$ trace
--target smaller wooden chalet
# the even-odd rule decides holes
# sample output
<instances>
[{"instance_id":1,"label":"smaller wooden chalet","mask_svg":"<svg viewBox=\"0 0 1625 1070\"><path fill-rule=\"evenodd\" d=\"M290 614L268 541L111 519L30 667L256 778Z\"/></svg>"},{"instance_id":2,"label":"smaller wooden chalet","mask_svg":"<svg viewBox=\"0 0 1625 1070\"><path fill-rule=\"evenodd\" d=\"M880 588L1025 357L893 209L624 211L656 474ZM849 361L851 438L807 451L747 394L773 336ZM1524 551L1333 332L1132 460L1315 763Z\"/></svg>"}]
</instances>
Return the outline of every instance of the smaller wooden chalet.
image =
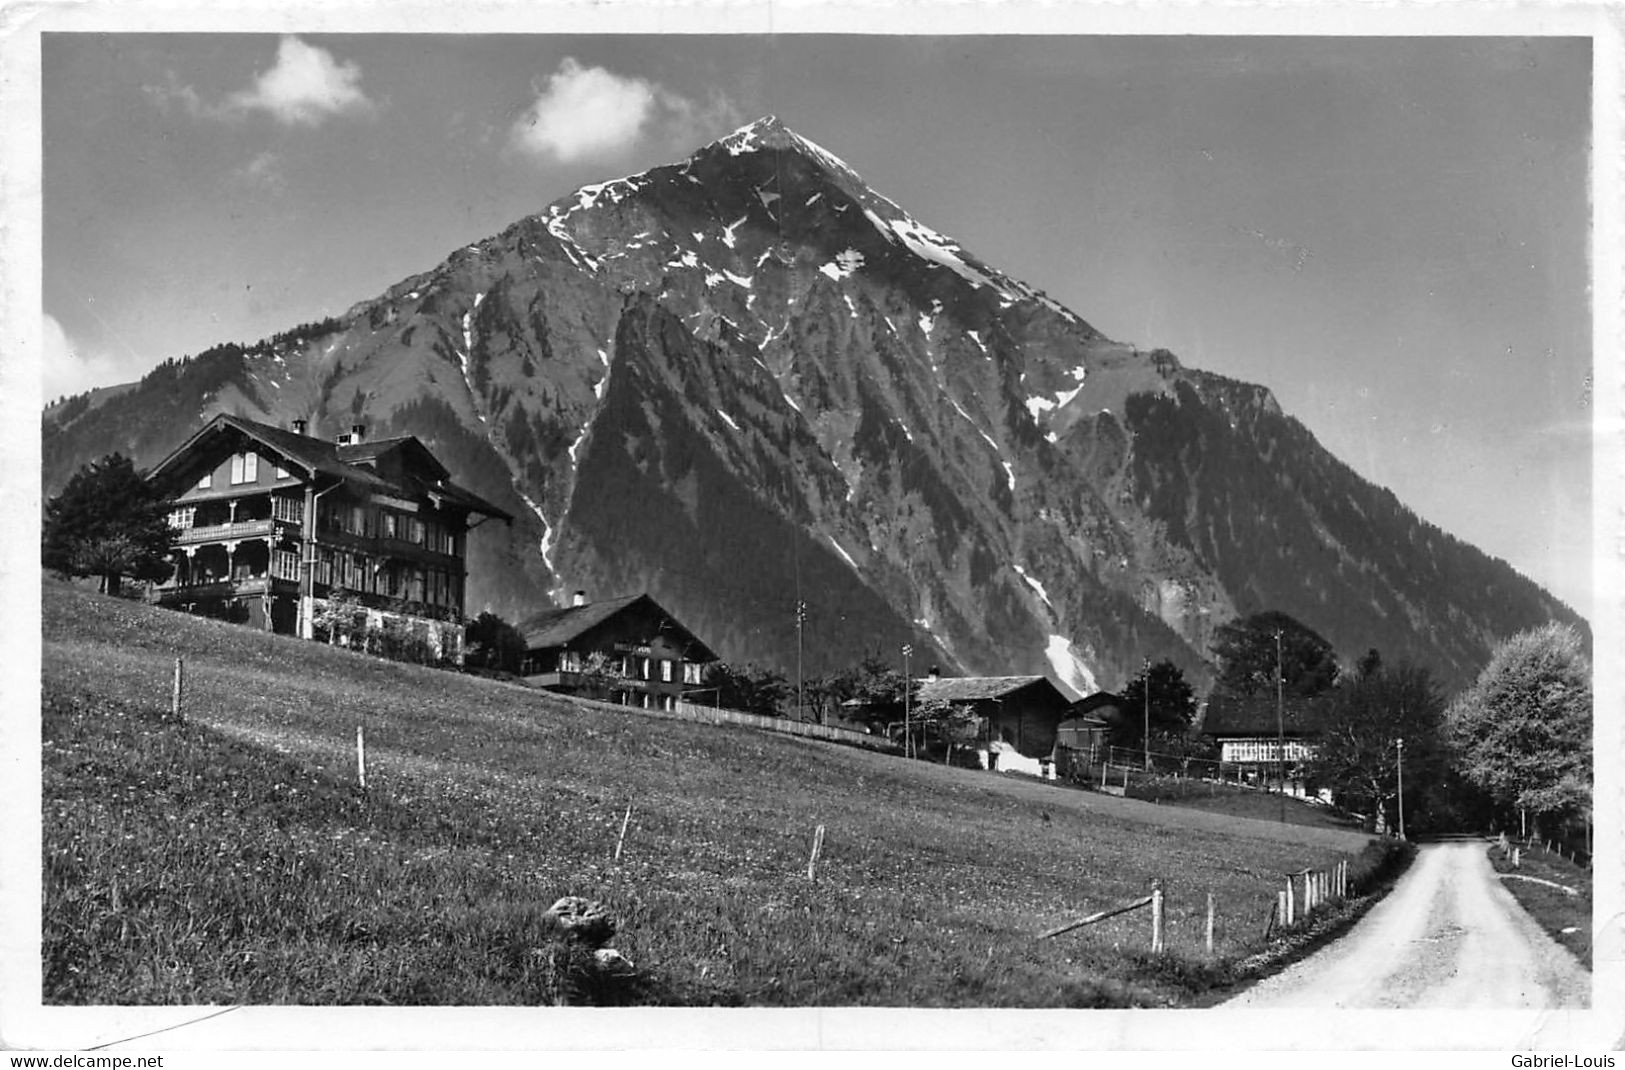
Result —
<instances>
[{"instance_id":1,"label":"smaller wooden chalet","mask_svg":"<svg viewBox=\"0 0 1625 1070\"><path fill-rule=\"evenodd\" d=\"M1091 764L1106 750L1112 728L1122 715L1123 700L1117 695L1107 692L1097 692L1073 703L1058 729L1057 745L1087 756L1086 761Z\"/></svg>"},{"instance_id":2,"label":"smaller wooden chalet","mask_svg":"<svg viewBox=\"0 0 1625 1070\"><path fill-rule=\"evenodd\" d=\"M1216 689L1208 698L1200 723L1201 734L1219 744L1221 762L1241 766L1245 774L1265 782L1279 774L1279 763L1285 760L1288 779L1295 779L1303 763L1314 756L1316 742L1322 731L1318 707L1315 703L1287 695L1278 710L1274 692L1251 695L1238 695Z\"/></svg>"},{"instance_id":3,"label":"smaller wooden chalet","mask_svg":"<svg viewBox=\"0 0 1625 1070\"><path fill-rule=\"evenodd\" d=\"M1038 759L1050 759L1056 745L1058 727L1068 714L1070 700L1043 675L943 678L934 672L919 684L917 699L920 703L941 702L983 718L985 726L980 746L998 742L1011 746L1023 756Z\"/></svg>"},{"instance_id":4,"label":"smaller wooden chalet","mask_svg":"<svg viewBox=\"0 0 1625 1070\"><path fill-rule=\"evenodd\" d=\"M443 658L461 655L468 531L486 518L513 519L510 514L451 481L449 472L416 437L405 436L368 441L360 424L330 440L308 436L304 419L288 430L229 414L218 414L165 458L145 478L170 500L173 574L153 591L159 604L313 639L325 609L338 596L354 602L372 626L391 620L426 639Z\"/></svg>"},{"instance_id":5,"label":"smaller wooden chalet","mask_svg":"<svg viewBox=\"0 0 1625 1070\"><path fill-rule=\"evenodd\" d=\"M583 591L576 593L572 606L538 612L518 624L527 648L520 670L529 685L549 690L604 698L625 705L672 710L683 695L701 689L705 664L718 660L715 654L646 593L589 603Z\"/></svg>"}]
</instances>

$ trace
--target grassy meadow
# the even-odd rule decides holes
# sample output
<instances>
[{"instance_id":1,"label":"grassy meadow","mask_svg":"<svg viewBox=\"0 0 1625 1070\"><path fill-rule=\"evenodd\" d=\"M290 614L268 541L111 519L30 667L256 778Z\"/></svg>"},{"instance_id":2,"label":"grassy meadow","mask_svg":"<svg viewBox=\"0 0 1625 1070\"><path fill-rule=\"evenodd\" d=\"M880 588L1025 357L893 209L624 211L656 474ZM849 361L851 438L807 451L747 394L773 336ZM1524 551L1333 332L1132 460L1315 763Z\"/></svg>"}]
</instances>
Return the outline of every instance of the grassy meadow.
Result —
<instances>
[{"instance_id":1,"label":"grassy meadow","mask_svg":"<svg viewBox=\"0 0 1625 1070\"><path fill-rule=\"evenodd\" d=\"M404 665L95 595L46 580L43 603L43 992L46 1003L460 1004L648 1003L669 1005L1079 1007L1184 1005L1228 978L1230 964L1260 950L1280 874L1359 855L1368 839L1346 830L1262 821L1094 794L1010 775L955 769L788 736L683 722L561 698L490 680ZM582 992L550 953L546 908L564 894L603 900L622 921L613 945L638 967L633 979ZM1167 889L1168 952L1151 956L1146 910L1040 942L1041 931L1145 895L1154 877ZM175 657L187 666L183 724L168 717ZM1217 949L1211 960L1201 947L1207 892L1218 900ZM367 732L367 791L356 786L356 726ZM807 873L815 826L826 826L814 881Z\"/></svg>"}]
</instances>

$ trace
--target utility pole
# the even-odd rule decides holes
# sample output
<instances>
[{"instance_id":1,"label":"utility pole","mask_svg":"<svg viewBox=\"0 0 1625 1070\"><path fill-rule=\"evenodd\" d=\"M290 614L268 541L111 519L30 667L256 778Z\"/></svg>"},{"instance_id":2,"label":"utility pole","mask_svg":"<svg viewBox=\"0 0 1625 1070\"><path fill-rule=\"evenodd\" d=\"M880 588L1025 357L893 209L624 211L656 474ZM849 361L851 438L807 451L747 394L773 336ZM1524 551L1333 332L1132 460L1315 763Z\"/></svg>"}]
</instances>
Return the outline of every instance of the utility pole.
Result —
<instances>
[{"instance_id":1,"label":"utility pole","mask_svg":"<svg viewBox=\"0 0 1625 1070\"><path fill-rule=\"evenodd\" d=\"M904 644L901 649L904 668L903 681L905 712L905 735L904 746L905 756L909 756L911 747L910 722L910 706L911 678L909 672L909 658L913 651L910 644Z\"/></svg>"},{"instance_id":2,"label":"utility pole","mask_svg":"<svg viewBox=\"0 0 1625 1070\"><path fill-rule=\"evenodd\" d=\"M1143 657L1143 673L1142 677L1144 706L1143 754L1145 771L1149 772L1151 768L1149 753L1149 714L1150 662L1148 657Z\"/></svg>"},{"instance_id":3,"label":"utility pole","mask_svg":"<svg viewBox=\"0 0 1625 1070\"><path fill-rule=\"evenodd\" d=\"M1397 762L1398 808L1398 824L1399 836L1402 840L1406 838L1404 818L1403 781L1403 751L1404 741L1401 737L1396 740Z\"/></svg>"},{"instance_id":4,"label":"utility pole","mask_svg":"<svg viewBox=\"0 0 1625 1070\"><path fill-rule=\"evenodd\" d=\"M1278 803L1278 820L1285 823L1285 805L1286 783L1285 779L1286 761L1284 746L1284 708L1283 685L1282 650L1281 644L1282 631L1278 629L1274 632L1277 658L1276 671L1277 697L1278 749L1277 749L1280 796Z\"/></svg>"},{"instance_id":5,"label":"utility pole","mask_svg":"<svg viewBox=\"0 0 1625 1070\"><path fill-rule=\"evenodd\" d=\"M796 718L799 722L803 717L805 710L803 695L803 629L806 613L806 605L805 601L798 599L795 606L795 613L797 644L797 674L796 693L797 701Z\"/></svg>"}]
</instances>

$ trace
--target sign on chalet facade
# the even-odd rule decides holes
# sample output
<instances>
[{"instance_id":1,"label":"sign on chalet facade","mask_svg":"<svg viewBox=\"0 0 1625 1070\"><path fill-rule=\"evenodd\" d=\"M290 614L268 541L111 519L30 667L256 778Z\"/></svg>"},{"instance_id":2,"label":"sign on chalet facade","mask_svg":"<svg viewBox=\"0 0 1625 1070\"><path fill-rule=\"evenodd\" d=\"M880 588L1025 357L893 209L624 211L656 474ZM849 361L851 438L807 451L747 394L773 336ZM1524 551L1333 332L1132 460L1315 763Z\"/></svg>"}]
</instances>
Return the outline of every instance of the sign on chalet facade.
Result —
<instances>
[{"instance_id":1,"label":"sign on chalet facade","mask_svg":"<svg viewBox=\"0 0 1625 1070\"><path fill-rule=\"evenodd\" d=\"M312 638L323 610L338 594L354 600L376 621L391 617L426 635L445 658L461 655L468 530L471 517L512 519L512 515L452 482L446 469L415 436L367 441L359 424L333 442L308 436L301 420L290 430L220 413L160 463L146 477L170 500L174 575L155 589L158 603L194 613L234 620L271 631Z\"/></svg>"},{"instance_id":2,"label":"sign on chalet facade","mask_svg":"<svg viewBox=\"0 0 1625 1070\"><path fill-rule=\"evenodd\" d=\"M705 665L716 660L716 655L647 594L590 602L578 591L573 606L541 611L522 621L518 627L527 647L520 670L528 684L549 690L600 697L625 705L674 710L680 697L700 689Z\"/></svg>"}]
</instances>

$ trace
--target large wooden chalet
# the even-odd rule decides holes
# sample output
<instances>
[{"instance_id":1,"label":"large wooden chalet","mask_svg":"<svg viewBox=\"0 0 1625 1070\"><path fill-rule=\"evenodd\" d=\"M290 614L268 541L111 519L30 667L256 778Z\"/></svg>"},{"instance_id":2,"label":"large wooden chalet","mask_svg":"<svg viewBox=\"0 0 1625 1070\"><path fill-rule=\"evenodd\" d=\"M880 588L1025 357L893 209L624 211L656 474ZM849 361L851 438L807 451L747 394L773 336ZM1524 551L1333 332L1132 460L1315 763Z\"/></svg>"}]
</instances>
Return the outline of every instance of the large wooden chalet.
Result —
<instances>
[{"instance_id":1,"label":"large wooden chalet","mask_svg":"<svg viewBox=\"0 0 1625 1070\"><path fill-rule=\"evenodd\" d=\"M700 689L705 665L718 659L714 653L646 593L590 603L583 592L576 592L572 606L541 611L527 618L518 627L527 647L520 671L529 685L556 691L602 698L625 705L674 711L681 696Z\"/></svg>"},{"instance_id":2,"label":"large wooden chalet","mask_svg":"<svg viewBox=\"0 0 1625 1070\"><path fill-rule=\"evenodd\" d=\"M160 463L146 477L170 499L175 575L155 589L160 604L312 639L319 616L331 597L341 594L362 606L375 623L391 616L423 635L447 658L460 656L470 517L512 519L512 515L452 482L447 470L415 436L368 440L359 424L330 442L305 434L305 420L288 429L220 413Z\"/></svg>"}]
</instances>

